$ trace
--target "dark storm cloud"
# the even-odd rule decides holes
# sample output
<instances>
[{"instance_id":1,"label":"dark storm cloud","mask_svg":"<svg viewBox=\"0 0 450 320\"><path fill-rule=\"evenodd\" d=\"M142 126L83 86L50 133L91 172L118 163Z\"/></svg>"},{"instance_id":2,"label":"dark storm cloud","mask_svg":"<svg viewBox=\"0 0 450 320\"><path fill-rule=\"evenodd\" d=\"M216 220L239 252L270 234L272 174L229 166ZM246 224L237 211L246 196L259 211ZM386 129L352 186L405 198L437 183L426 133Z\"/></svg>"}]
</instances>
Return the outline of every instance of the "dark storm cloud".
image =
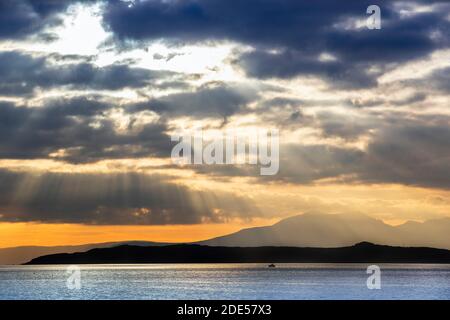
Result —
<instances>
[{"instance_id":1,"label":"dark storm cloud","mask_svg":"<svg viewBox=\"0 0 450 320\"><path fill-rule=\"evenodd\" d=\"M408 17L404 17L394 14L390 17L382 16L382 23L385 23L380 30L368 30L365 28L355 31L346 31L337 29L328 35L327 44L327 48L345 61L356 63L361 62L382 62L387 63L394 62L398 63L423 56L438 48L449 45L448 41L444 42L440 39L436 42L432 37L432 32L442 31L447 37L450 24L446 16L449 12L448 9L443 12L420 13ZM384 6L381 11L384 12L385 8Z\"/></svg>"},{"instance_id":2,"label":"dark storm cloud","mask_svg":"<svg viewBox=\"0 0 450 320\"><path fill-rule=\"evenodd\" d=\"M337 182L375 184L392 183L430 188L450 189L450 117L442 115L417 116L413 117L403 114L385 116L385 120L377 124L377 117L362 119L350 119L340 118L327 112L314 119L307 119L309 126L320 130L323 136L330 138L338 137L348 141L353 141L364 135L370 138L367 147L363 149L343 145L315 144L292 144L280 144L280 163L278 175L270 176L259 176L259 166L244 165L240 166L198 166L194 169L201 173L211 175L216 179L239 176L256 178L264 184L271 181L298 184L314 184L323 179L329 179Z\"/></svg>"},{"instance_id":3,"label":"dark storm cloud","mask_svg":"<svg viewBox=\"0 0 450 320\"><path fill-rule=\"evenodd\" d=\"M248 199L224 192L193 191L186 187L171 182L164 176L129 173L113 174L74 174L52 173L40 174L13 172L5 170L0 170L0 221L19 222L76 223L104 225L153 225L176 224L192 224L208 222L224 222L231 217L240 217L244 211L246 219L257 213L252 204Z\"/></svg>"},{"instance_id":4,"label":"dark storm cloud","mask_svg":"<svg viewBox=\"0 0 450 320\"><path fill-rule=\"evenodd\" d=\"M89 162L109 158L164 156L169 155L171 150L170 137L165 134L167 128L164 122L149 123L136 130L131 129L118 133L112 120L101 115L115 106L109 103L97 101L97 97L80 97L71 99L61 99L46 101L45 106L37 107L16 106L7 102L0 102L0 158L9 159L23 159L46 158L51 154L64 149L66 154L59 156L64 160L72 162Z\"/></svg>"},{"instance_id":5,"label":"dark storm cloud","mask_svg":"<svg viewBox=\"0 0 450 320\"><path fill-rule=\"evenodd\" d=\"M116 90L124 88L140 88L154 84L158 81L165 79L171 79L174 73L163 71L155 71L139 68L133 68L123 64L111 65L103 67L99 67L87 62L73 63L58 65L49 63L45 57L36 57L15 51L0 52L0 94L5 95L17 95L30 94L37 88L49 88L61 86L69 86L78 89L105 90Z\"/></svg>"},{"instance_id":6,"label":"dark storm cloud","mask_svg":"<svg viewBox=\"0 0 450 320\"><path fill-rule=\"evenodd\" d=\"M104 14L104 22L120 39L172 39L184 41L195 41L228 39L256 45L283 46L302 48L308 43L311 50L317 50L316 46L322 41L320 36L326 34L326 29L331 27L335 23L346 17L365 15L366 7L370 5L370 1L353 0L338 2L329 0L309 1L287 0L280 1L272 0L255 0L239 1L217 0L189 0L181 1L177 0L169 1L155 0L157 1L134 1L131 6L129 2L121 1L109 1ZM392 10L386 9L386 16L392 15Z\"/></svg>"},{"instance_id":7,"label":"dark storm cloud","mask_svg":"<svg viewBox=\"0 0 450 320\"><path fill-rule=\"evenodd\" d=\"M244 111L249 103L255 101L259 96L256 89L244 86L232 85L221 83L215 83L202 86L191 92L186 92L171 94L163 97L150 99L148 102L137 104L127 109L133 112L137 111L148 110L154 111L160 114L165 114L173 116L211 117L220 117L224 118Z\"/></svg>"},{"instance_id":8,"label":"dark storm cloud","mask_svg":"<svg viewBox=\"0 0 450 320\"><path fill-rule=\"evenodd\" d=\"M318 76L336 87L345 88L361 88L373 86L377 84L376 79L381 73L380 71L376 73L369 73L367 64L363 65L345 63L341 61L319 61L316 56L305 57L301 52L288 50L280 53L271 53L263 51L255 51L244 54L239 58L238 64L245 69L249 76L260 78L291 78L299 75L308 76Z\"/></svg>"},{"instance_id":9,"label":"dark storm cloud","mask_svg":"<svg viewBox=\"0 0 450 320\"><path fill-rule=\"evenodd\" d=\"M104 23L120 40L145 40L162 39L182 42L193 42L209 40L232 40L253 46L256 50L236 58L236 63L240 65L252 76L265 78L269 77L288 78L300 75L313 75L321 77L336 86L357 88L375 86L378 73L368 72L371 66L384 67L425 56L436 49L448 46L450 24L447 18L450 9L440 1L417 1L429 4L439 4L439 9L432 12L417 13L401 17L394 4L408 4L403 1L381 1L377 3L382 9L382 30L353 29L347 27L349 19L367 19L366 10L374 1L351 0L347 1L321 0L317 1L278 0L251 0L243 1L211 0L165 1L156 1L109 1L104 13ZM317 59L324 52L332 54L337 60L324 62ZM267 49L277 49L278 53L268 53Z\"/></svg>"},{"instance_id":10,"label":"dark storm cloud","mask_svg":"<svg viewBox=\"0 0 450 320\"><path fill-rule=\"evenodd\" d=\"M450 189L450 119L445 116L438 116L431 122L417 121L406 121L402 123L398 123L379 131L373 142L369 144L365 160L361 169L358 174L361 180L368 182L398 183L417 186Z\"/></svg>"},{"instance_id":11,"label":"dark storm cloud","mask_svg":"<svg viewBox=\"0 0 450 320\"><path fill-rule=\"evenodd\" d=\"M409 119L393 116L376 127L366 150L361 150L342 147L318 146L298 146L286 147L282 149L285 155L280 164L280 179L298 183L310 183L323 178L341 178L346 175L346 181L369 183L397 183L425 187L432 187L450 189L450 135L450 118L443 116L433 116L413 119ZM347 128L338 126L338 130L346 130L337 134L342 137L355 134L351 126Z\"/></svg>"},{"instance_id":12,"label":"dark storm cloud","mask_svg":"<svg viewBox=\"0 0 450 320\"><path fill-rule=\"evenodd\" d=\"M35 34L43 29L44 27L57 24L61 22L56 16L56 14L62 12L67 8L69 4L76 2L72 0L0 0L0 39L19 39L32 34Z\"/></svg>"},{"instance_id":13,"label":"dark storm cloud","mask_svg":"<svg viewBox=\"0 0 450 320\"><path fill-rule=\"evenodd\" d=\"M347 88L360 88L376 86L378 77L389 69L407 61L425 56L439 48L448 47L449 43L446 39L449 35L450 23L442 13L432 13L420 14L407 18L400 18L394 15L391 19L383 17L384 28L374 31L364 29L354 31L334 29L321 36L321 40L326 39L316 51L309 52L303 48L288 47L280 52L273 53L258 49L240 56L236 62L251 76L261 78L291 78L298 75L311 76L317 76L325 80L334 87ZM333 60L321 60L317 58L324 52L333 54ZM431 33L441 30L443 39L432 40ZM378 70L375 73L373 68L377 66Z\"/></svg>"}]
</instances>

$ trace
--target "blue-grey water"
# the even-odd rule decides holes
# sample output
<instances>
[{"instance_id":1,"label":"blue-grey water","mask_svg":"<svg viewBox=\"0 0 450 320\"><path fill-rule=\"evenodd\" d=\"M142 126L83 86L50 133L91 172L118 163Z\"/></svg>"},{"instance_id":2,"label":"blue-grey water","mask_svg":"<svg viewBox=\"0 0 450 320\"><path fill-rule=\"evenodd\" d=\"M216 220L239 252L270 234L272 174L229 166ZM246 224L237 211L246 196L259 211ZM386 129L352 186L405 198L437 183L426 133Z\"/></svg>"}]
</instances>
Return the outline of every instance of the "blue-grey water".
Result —
<instances>
[{"instance_id":1,"label":"blue-grey water","mask_svg":"<svg viewBox=\"0 0 450 320\"><path fill-rule=\"evenodd\" d=\"M207 264L199 265L191 264L173 265L151 264L153 265L80 265L80 283L81 288L77 289L72 285L76 282L69 281L71 289L67 287L67 280L70 276L65 265L53 266L0 266L0 299L367 299L431 299L450 300L450 265L381 265L381 289L368 290L366 269L368 265L358 264L282 264L272 269L263 264Z\"/></svg>"}]
</instances>

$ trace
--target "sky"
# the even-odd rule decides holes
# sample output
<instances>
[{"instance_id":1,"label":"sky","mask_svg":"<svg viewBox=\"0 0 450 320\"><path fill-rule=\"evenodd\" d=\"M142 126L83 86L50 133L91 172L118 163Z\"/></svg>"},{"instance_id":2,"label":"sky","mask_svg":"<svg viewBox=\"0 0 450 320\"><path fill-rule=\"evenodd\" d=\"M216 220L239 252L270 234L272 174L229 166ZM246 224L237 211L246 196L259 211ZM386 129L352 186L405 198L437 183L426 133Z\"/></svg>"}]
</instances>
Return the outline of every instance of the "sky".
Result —
<instances>
[{"instance_id":1,"label":"sky","mask_svg":"<svg viewBox=\"0 0 450 320\"><path fill-rule=\"evenodd\" d=\"M397 226L407 220L422 221L450 216L450 3L437 0L398 1L332 0L165 0L105 1L0 0L0 248L24 245L62 245L125 240L145 240L171 242L200 240L233 232L246 227L268 225L287 217L307 212L364 214ZM172 135L179 130L196 128L213 135L234 127L247 132L259 129L277 129L280 133L279 173L269 176L260 176L258 167L250 165L176 165L171 161ZM367 7L374 4L381 8L381 29L367 29Z\"/></svg>"}]
</instances>

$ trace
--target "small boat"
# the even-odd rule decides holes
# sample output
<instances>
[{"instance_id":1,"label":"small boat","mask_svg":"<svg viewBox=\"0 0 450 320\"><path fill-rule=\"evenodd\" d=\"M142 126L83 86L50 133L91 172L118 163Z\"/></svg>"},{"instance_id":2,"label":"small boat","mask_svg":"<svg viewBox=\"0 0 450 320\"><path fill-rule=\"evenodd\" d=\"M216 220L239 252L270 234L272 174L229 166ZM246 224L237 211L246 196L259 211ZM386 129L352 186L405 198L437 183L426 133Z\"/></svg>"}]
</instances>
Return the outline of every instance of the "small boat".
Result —
<instances>
[{"instance_id":1,"label":"small boat","mask_svg":"<svg viewBox=\"0 0 450 320\"><path fill-rule=\"evenodd\" d=\"M274 264L269 264L268 267L270 268L274 268L277 266Z\"/></svg>"}]
</instances>

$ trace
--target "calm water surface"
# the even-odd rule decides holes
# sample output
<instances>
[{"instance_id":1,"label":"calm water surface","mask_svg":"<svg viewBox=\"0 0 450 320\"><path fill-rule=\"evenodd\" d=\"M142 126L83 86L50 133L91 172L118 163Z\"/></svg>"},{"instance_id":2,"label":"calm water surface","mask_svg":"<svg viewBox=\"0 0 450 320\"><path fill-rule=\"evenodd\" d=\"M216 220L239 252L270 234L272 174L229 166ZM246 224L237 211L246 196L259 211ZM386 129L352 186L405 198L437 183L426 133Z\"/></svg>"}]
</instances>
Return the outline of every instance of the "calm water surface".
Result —
<instances>
[{"instance_id":1,"label":"calm water surface","mask_svg":"<svg viewBox=\"0 0 450 320\"><path fill-rule=\"evenodd\" d=\"M281 264L274 268L268 268L263 264L205 264L201 265L189 264L151 265L81 265L81 289L70 290L67 286L67 265L51 266L0 266L0 299L439 299L450 300L450 265L381 265L381 290L369 290L366 284L367 278L366 269L368 265L356 264Z\"/></svg>"}]
</instances>

